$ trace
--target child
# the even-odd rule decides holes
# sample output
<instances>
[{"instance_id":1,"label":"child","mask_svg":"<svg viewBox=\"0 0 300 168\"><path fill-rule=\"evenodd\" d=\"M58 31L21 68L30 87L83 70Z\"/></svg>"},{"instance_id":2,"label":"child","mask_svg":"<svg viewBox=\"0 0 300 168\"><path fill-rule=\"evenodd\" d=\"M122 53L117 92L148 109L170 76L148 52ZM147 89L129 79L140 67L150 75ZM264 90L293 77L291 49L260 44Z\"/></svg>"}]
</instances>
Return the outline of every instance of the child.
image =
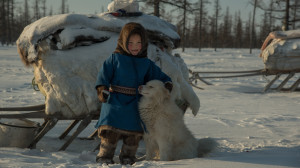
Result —
<instances>
[{"instance_id":1,"label":"child","mask_svg":"<svg viewBox=\"0 0 300 168\"><path fill-rule=\"evenodd\" d=\"M165 87L171 91L172 87L171 79L157 66L152 61L147 58L147 48L148 44L145 29L138 23L131 22L124 26L121 31L116 49L112 55L104 62L102 67L98 74L96 86L98 97L102 104L100 117L96 125L98 129L98 134L101 139L100 149L95 161L99 163L113 164L113 158L118 140L123 139L123 145L119 156L121 164L134 164L136 159L135 155L141 138L143 134L143 130L138 110L138 102L141 96L139 95L137 90L140 85L143 85L150 80L157 79L165 82Z\"/></svg>"}]
</instances>

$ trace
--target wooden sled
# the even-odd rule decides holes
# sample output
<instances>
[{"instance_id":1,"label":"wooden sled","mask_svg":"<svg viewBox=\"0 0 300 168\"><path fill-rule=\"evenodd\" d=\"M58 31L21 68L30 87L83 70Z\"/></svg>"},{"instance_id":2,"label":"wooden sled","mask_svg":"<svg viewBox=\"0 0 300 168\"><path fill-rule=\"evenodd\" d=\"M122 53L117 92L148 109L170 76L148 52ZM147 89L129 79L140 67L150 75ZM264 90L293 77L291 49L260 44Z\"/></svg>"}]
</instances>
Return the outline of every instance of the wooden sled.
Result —
<instances>
[{"instance_id":1,"label":"wooden sled","mask_svg":"<svg viewBox=\"0 0 300 168\"><path fill-rule=\"evenodd\" d=\"M298 91L300 90L299 86L300 82L300 77L289 87L288 88L284 88L284 87L292 77L293 77L298 73L300 73L300 71L271 71L263 69L259 69L261 70L241 71L196 71L198 72L189 70L190 75L192 76L189 78L189 82L195 87L198 88L197 83L198 80L206 84L207 85L211 85L213 84L205 80L207 79L216 78L228 78L243 77L256 76L261 75L268 76L273 75L274 77L264 88L263 92L267 92L268 90L285 91L290 91L290 92L294 91ZM283 75L287 75L283 81L276 87L272 87L277 80ZM217 75L209 76L202 76L202 74L232 74L230 75L223 75L215 76Z\"/></svg>"},{"instance_id":2,"label":"wooden sled","mask_svg":"<svg viewBox=\"0 0 300 168\"><path fill-rule=\"evenodd\" d=\"M67 148L78 135L90 124L91 120L98 120L99 116L99 112L95 112L88 114L90 115L79 116L71 118L67 118L59 114L50 115L46 115L45 112L45 105L43 104L41 105L25 107L18 107L0 108L0 111L5 111L9 112L14 111L22 111L22 113L16 114L10 114L8 113L4 114L0 114L0 118L39 118L44 119L44 123L41 126L38 133L34 139L28 147L29 149L35 148L36 144L53 128L59 120L73 120L73 121L68 127L59 137L59 139L64 139L77 124L80 123L76 130L59 149L59 151L63 151L67 149ZM97 135L97 130L96 130L86 139L91 139Z\"/></svg>"}]
</instances>

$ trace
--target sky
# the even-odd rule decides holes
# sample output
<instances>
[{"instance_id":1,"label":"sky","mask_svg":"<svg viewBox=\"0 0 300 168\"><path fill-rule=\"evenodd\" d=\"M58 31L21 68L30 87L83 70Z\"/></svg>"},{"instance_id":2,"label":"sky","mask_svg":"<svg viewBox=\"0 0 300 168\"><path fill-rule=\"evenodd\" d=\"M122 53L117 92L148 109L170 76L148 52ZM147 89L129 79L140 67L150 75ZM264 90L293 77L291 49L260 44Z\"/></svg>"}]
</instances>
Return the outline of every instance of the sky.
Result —
<instances>
[{"instance_id":1,"label":"sky","mask_svg":"<svg viewBox=\"0 0 300 168\"><path fill-rule=\"evenodd\" d=\"M67 0L69 7L70 12L74 13L87 14L101 13L104 8L104 11L107 11L107 5L112 1L110 0ZM227 6L229 6L230 11L233 16L235 12L241 11L241 16L243 21L244 20L245 21L249 19L249 13L253 10L253 6L249 4L249 0L220 0L221 10L221 14L225 13L226 11ZM49 7L53 6L54 13L57 13L61 5L61 0L48 0L48 3ZM207 9L209 13L214 11L214 0L209 0L211 3L207 5ZM257 17L261 16L259 9ZM198 0L194 0L192 1L196 1Z\"/></svg>"}]
</instances>

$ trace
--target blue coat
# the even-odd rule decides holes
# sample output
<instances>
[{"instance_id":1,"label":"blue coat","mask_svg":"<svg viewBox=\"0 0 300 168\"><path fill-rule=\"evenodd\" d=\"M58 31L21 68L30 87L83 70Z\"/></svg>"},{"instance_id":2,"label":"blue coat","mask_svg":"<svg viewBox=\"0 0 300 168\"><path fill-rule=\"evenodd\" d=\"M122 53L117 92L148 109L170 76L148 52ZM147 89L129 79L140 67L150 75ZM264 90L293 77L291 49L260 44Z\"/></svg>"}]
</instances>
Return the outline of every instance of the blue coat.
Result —
<instances>
[{"instance_id":1,"label":"blue coat","mask_svg":"<svg viewBox=\"0 0 300 168\"><path fill-rule=\"evenodd\" d=\"M163 82L171 81L170 77L163 73L159 67L153 62L149 59L123 55L118 53L114 53L104 62L102 67L98 74L96 83L96 87L102 85L109 87L111 85L115 85L127 87L134 88L138 89L139 86L144 84L151 80L157 79ZM138 110L138 102L141 96L137 93L135 96L127 95L121 93L115 92L111 92L108 98L106 103L102 103L100 117L95 127L97 128L102 125L108 125L120 129L130 131L143 131L141 124L141 121Z\"/></svg>"}]
</instances>

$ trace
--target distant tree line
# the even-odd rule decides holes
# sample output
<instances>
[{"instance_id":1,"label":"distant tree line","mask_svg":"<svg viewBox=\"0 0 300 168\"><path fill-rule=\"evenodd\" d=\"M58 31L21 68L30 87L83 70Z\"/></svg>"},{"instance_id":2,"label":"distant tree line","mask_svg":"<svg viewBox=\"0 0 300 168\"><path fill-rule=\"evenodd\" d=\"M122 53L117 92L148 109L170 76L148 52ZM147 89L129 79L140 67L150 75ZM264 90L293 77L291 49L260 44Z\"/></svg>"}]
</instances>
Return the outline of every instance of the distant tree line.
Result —
<instances>
[{"instance_id":1,"label":"distant tree line","mask_svg":"<svg viewBox=\"0 0 300 168\"><path fill-rule=\"evenodd\" d=\"M142 4L140 10L148 14L157 16L176 25L178 29L178 32L182 39L181 46L183 50L187 47L199 48L199 52L203 48L232 48L260 48L262 43L270 31L281 30L296 29L300 27L300 4L299 0L271 0L265 1L249 0L248 2L252 5L254 10L250 12L248 20L242 20L240 10L232 15L229 7L222 9L220 5L220 0L198 0L197 2L190 0L139 0ZM0 41L1 45L10 45L14 44L25 26L43 17L53 15L53 9L46 6L46 0L0 0ZM70 13L67 0L61 0L59 14ZM257 9L264 11L264 15L260 21L256 19L255 10ZM208 5L212 5L214 10L209 13L207 9Z\"/></svg>"},{"instance_id":2,"label":"distant tree line","mask_svg":"<svg viewBox=\"0 0 300 168\"><path fill-rule=\"evenodd\" d=\"M0 41L1 45L13 45L25 27L31 23L43 17L53 15L53 10L51 6L49 10L46 6L46 0L0 0ZM60 11L61 14L65 13L69 13L68 5L66 0L61 0L61 4Z\"/></svg>"},{"instance_id":3,"label":"distant tree line","mask_svg":"<svg viewBox=\"0 0 300 168\"><path fill-rule=\"evenodd\" d=\"M181 48L190 47L199 48L199 52L203 48L207 47L212 48L239 48L247 48L251 47L256 48L260 48L264 40L271 31L281 30L298 29L300 28L300 4L299 0L268 0L264 1L252 0L248 0L249 4L253 5L254 10L249 13L249 18L246 20L242 20L241 15L241 11L235 13L234 15L230 14L230 9L228 6L225 10L220 7L220 0L198 0L197 2L190 0L146 0L147 9L143 9L149 13L162 18L177 25L178 31L182 39ZM254 15L257 8L265 12L261 20L254 19L258 17ZM213 5L214 11L209 14L207 10L208 5ZM166 11L166 6L172 6L174 10ZM152 6L154 10L151 13L149 6ZM177 11L178 15L174 16L174 11Z\"/></svg>"}]
</instances>

